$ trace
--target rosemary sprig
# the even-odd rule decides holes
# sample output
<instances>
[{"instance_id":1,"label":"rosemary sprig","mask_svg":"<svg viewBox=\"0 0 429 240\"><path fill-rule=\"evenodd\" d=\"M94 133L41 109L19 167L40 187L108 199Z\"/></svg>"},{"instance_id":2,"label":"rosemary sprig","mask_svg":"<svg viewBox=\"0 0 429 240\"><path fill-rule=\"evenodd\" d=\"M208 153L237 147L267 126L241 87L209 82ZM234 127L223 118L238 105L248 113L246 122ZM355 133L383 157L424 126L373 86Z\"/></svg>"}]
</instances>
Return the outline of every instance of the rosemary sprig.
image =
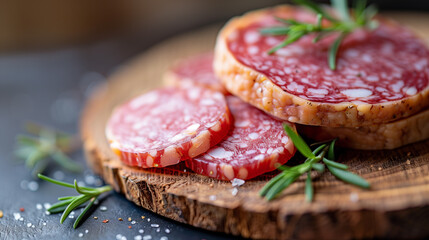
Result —
<instances>
[{"instance_id":1,"label":"rosemary sprig","mask_svg":"<svg viewBox=\"0 0 429 240\"><path fill-rule=\"evenodd\" d=\"M84 204L87 203L84 209L81 213L76 219L73 225L73 228L77 228L82 221L86 214L93 205L96 200L100 194L111 191L112 187L108 185L101 187L95 188L78 186L77 182L78 181L74 180L74 184L67 183L50 178L41 174L37 174L39 178L52 183L62 186L66 187L73 188L80 194L76 196L67 196L58 198L59 202L52 205L47 211L51 213L58 213L63 212L60 221L61 225L63 223L70 213L70 212Z\"/></svg>"},{"instance_id":2,"label":"rosemary sprig","mask_svg":"<svg viewBox=\"0 0 429 240\"><path fill-rule=\"evenodd\" d=\"M347 171L348 167L347 165L340 163L334 161L335 157L335 149L334 149L336 140L331 141L328 146L327 143L323 143L318 147L312 151L311 149L300 136L291 129L288 125L284 124L284 129L293 142L297 149L306 159L302 164L292 167L280 166L279 168L282 172L270 180L260 191L260 195L264 197L268 200L272 200L297 179L302 175L306 173L305 189L306 199L310 203L313 199L314 193L314 189L312 185L311 172L313 169L321 173L325 170L325 165L331 173L340 180L364 188L369 188L370 184L364 179L357 175ZM320 163L321 160L326 165Z\"/></svg>"},{"instance_id":3,"label":"rosemary sprig","mask_svg":"<svg viewBox=\"0 0 429 240\"><path fill-rule=\"evenodd\" d=\"M32 123L26 125L26 131L33 135L18 135L16 139L17 143L17 147L15 153L18 158L25 160L25 165L30 169L32 169L33 176L37 176L38 173L42 173L46 168L50 162L50 160L53 160L63 168L72 172L80 172L82 168L79 164L69 158L66 154L79 148L79 141L74 137L65 133L60 132Z\"/></svg>"},{"instance_id":4,"label":"rosemary sprig","mask_svg":"<svg viewBox=\"0 0 429 240\"><path fill-rule=\"evenodd\" d=\"M316 24L307 23L289 19L275 18L286 26L266 28L260 30L261 34L278 36L283 35L287 36L282 42L268 51L268 54L272 54L281 48L282 48L297 41L304 36L315 33L316 34L313 40L314 43L327 36L333 34L338 34L337 38L330 47L328 53L328 61L330 69L336 70L337 54L342 41L348 34L359 28L375 29L377 26L377 22L373 19L378 10L372 5L366 7L366 0L356 0L353 14L350 14L346 0L331 0L331 6L339 16L339 18L330 14L317 4L309 0L293 0L297 4L303 6L311 10L317 14L317 19ZM323 18L330 22L326 25L322 24Z\"/></svg>"}]
</instances>

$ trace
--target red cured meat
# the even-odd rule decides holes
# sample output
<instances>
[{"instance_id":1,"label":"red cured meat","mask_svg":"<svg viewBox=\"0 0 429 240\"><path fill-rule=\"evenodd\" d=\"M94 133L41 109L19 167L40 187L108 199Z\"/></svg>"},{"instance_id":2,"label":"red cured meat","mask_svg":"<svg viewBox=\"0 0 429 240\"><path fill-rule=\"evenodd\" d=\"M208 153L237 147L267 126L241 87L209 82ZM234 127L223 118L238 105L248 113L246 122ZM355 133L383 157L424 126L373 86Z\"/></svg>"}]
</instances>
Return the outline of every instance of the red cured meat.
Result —
<instances>
[{"instance_id":1,"label":"red cured meat","mask_svg":"<svg viewBox=\"0 0 429 240\"><path fill-rule=\"evenodd\" d=\"M195 87L186 89L169 87L155 90L137 97L117 108L113 113L106 127L106 134L113 151L118 154L124 163L128 165L146 168L151 167L162 167L175 164L182 160L199 155L218 143L226 136L230 128L231 116L225 98L221 93L207 89Z\"/></svg>"},{"instance_id":2,"label":"red cured meat","mask_svg":"<svg viewBox=\"0 0 429 240\"><path fill-rule=\"evenodd\" d=\"M230 96L226 98L234 119L234 127L230 132L227 138L204 154L186 161L187 166L195 172L207 176L223 180L231 180L235 178L244 179L249 179L270 171L276 169L277 164L284 164L293 156L296 150L292 142L283 129L283 122L272 118L266 114L250 105L235 97Z\"/></svg>"},{"instance_id":3,"label":"red cured meat","mask_svg":"<svg viewBox=\"0 0 429 240\"><path fill-rule=\"evenodd\" d=\"M337 58L337 68L334 72L329 68L327 58L329 46L333 43L336 37L330 37L315 44L312 41L315 35L307 36L292 44L277 51L271 55L266 54L270 49L284 40L285 36L264 36L258 33L261 28L279 25L273 15L268 15L258 21L236 31L235 36L227 42L229 49L239 62L265 75L274 83L290 94L315 102L334 103L357 101L373 104L399 100L414 95L428 87L429 83L429 51L419 39L406 28L381 21L378 28L374 31L356 31L347 36L340 48ZM316 23L315 15L304 11L294 11L287 17L311 23Z\"/></svg>"},{"instance_id":4,"label":"red cured meat","mask_svg":"<svg viewBox=\"0 0 429 240\"><path fill-rule=\"evenodd\" d=\"M358 29L346 37L340 46L337 58L337 70L331 71L328 65L328 50L337 36L331 35L316 43L311 42L316 35L308 35L296 42L278 50L270 56L267 52L284 40L285 36L260 35L259 29L281 25L274 17L278 17L316 23L316 15L302 8L286 5L254 11L230 20L220 32L217 38L214 61L214 72L227 90L232 94L274 116L291 122L309 125L333 127L356 127L386 123L410 116L429 106L429 50L410 30L388 19L378 18L379 27L372 31L363 29Z\"/></svg>"},{"instance_id":5,"label":"red cured meat","mask_svg":"<svg viewBox=\"0 0 429 240\"><path fill-rule=\"evenodd\" d=\"M202 54L193 56L187 59L182 60L177 63L166 73L164 77L164 81L166 85L181 86L187 87L198 86L208 88L219 91L227 95L227 92L223 86L215 75L213 71L213 52L212 52Z\"/></svg>"}]
</instances>

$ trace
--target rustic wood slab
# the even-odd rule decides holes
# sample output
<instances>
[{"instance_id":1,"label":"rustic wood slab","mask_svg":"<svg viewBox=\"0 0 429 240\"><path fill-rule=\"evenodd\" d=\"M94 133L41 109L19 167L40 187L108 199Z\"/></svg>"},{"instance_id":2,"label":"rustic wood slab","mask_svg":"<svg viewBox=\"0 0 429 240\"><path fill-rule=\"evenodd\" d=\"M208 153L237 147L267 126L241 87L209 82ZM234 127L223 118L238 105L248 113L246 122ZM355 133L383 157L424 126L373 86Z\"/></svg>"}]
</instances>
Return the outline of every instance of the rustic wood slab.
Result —
<instances>
[{"instance_id":1,"label":"rustic wood slab","mask_svg":"<svg viewBox=\"0 0 429 240\"><path fill-rule=\"evenodd\" d=\"M339 161L348 164L352 170L366 178L372 185L371 190L364 190L342 183L328 173L314 175L315 197L314 203L306 203L304 199L304 179L300 179L289 188L276 200L269 202L259 197L258 191L267 181L271 175L266 175L245 183L235 197L231 192L233 188L230 182L220 181L201 176L185 169L183 165L167 169L143 170L122 165L117 156L110 151L104 133L105 123L114 107L132 97L159 86L161 77L165 69L175 60L212 49L219 26L215 26L169 40L153 48L124 66L112 77L108 83L98 90L87 104L82 117L81 130L88 164L97 173L135 204L177 221L210 230L248 237L269 239L306 238L339 239L382 237L392 238L429 237L429 141L425 141L392 151L364 151L342 150ZM410 26L429 41L429 15L416 13L408 14L393 13L390 15Z\"/></svg>"}]
</instances>

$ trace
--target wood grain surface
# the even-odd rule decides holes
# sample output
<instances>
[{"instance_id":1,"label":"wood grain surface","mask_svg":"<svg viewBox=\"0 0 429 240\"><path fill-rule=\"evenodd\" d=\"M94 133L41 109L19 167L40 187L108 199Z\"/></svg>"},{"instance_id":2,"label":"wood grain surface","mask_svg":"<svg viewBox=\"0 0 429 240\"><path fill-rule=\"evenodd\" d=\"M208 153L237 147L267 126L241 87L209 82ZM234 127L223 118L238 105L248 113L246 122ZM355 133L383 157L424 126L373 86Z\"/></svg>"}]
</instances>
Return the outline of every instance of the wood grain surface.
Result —
<instances>
[{"instance_id":1,"label":"wood grain surface","mask_svg":"<svg viewBox=\"0 0 429 240\"><path fill-rule=\"evenodd\" d=\"M371 184L371 189L365 190L348 185L336 179L329 173L314 174L315 199L313 203L306 203L304 199L304 179L300 178L297 182L293 184L276 200L269 202L259 197L258 191L272 175L268 174L247 182L238 188L238 194L234 197L231 182L219 181L193 173L181 164L171 168L145 170L124 166L109 148L104 133L105 124L113 108L119 104L139 94L159 86L165 69L178 59L213 49L215 38L220 26L215 26L174 38L158 45L125 65L112 77L108 83L98 90L87 104L82 117L81 129L87 161L91 168L135 204L171 219L205 229L253 238L274 239L305 239L309 238L330 239L370 238L374 237L403 238L429 237L429 145L429 141L425 141L390 151L363 151L341 150L338 161L348 164L351 170L365 177ZM429 43L429 15L414 13L390 13L389 15L414 29L420 35ZM298 163L300 159L294 159L290 164Z\"/></svg>"}]
</instances>

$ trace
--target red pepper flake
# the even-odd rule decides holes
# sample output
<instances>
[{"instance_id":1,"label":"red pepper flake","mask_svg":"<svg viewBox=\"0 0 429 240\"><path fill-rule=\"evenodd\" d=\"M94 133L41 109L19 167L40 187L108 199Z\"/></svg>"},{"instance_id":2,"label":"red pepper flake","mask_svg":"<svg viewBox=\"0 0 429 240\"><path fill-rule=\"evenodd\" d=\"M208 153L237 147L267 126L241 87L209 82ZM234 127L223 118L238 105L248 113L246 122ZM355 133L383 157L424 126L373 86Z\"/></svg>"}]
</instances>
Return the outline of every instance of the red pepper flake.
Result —
<instances>
[{"instance_id":1,"label":"red pepper flake","mask_svg":"<svg viewBox=\"0 0 429 240\"><path fill-rule=\"evenodd\" d=\"M20 212L24 212L25 210L26 209L22 207L18 210L20 210Z\"/></svg>"},{"instance_id":2,"label":"red pepper flake","mask_svg":"<svg viewBox=\"0 0 429 240\"><path fill-rule=\"evenodd\" d=\"M101 222L105 223L108 223L109 221L110 220L106 219Z\"/></svg>"},{"instance_id":3,"label":"red pepper flake","mask_svg":"<svg viewBox=\"0 0 429 240\"><path fill-rule=\"evenodd\" d=\"M129 229L133 228L131 227L133 226L128 226Z\"/></svg>"}]
</instances>

